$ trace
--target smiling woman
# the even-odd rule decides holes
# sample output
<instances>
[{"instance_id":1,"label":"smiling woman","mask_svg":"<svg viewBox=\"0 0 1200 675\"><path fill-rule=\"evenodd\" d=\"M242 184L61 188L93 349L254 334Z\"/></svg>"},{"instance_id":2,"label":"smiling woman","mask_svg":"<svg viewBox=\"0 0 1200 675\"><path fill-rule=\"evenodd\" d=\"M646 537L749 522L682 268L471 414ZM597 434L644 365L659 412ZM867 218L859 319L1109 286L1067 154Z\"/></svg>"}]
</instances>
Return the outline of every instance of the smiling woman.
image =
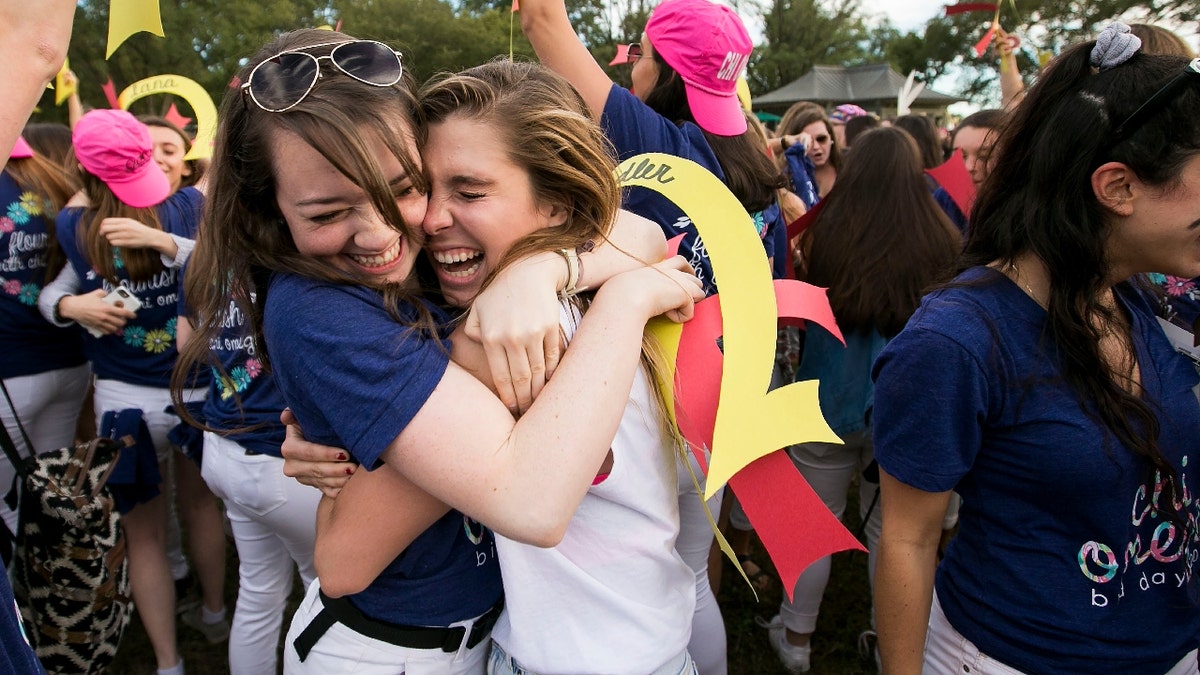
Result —
<instances>
[{"instance_id":1,"label":"smiling woman","mask_svg":"<svg viewBox=\"0 0 1200 675\"><path fill-rule=\"evenodd\" d=\"M1097 40L1069 49L1049 66L998 136L990 172L982 184L956 281L926 297L903 331L884 350L875 364L875 453L881 468L883 523L875 588L880 648L885 667L902 671L962 672L980 661L999 664L994 672L1090 672L1096 670L1195 673L1200 614L1196 611L1200 507L1186 487L1200 482L1196 369L1169 345L1149 303L1129 277L1150 272L1200 276L1200 125L1193 111L1200 102L1200 82L1185 59L1140 53L1138 39L1114 23ZM963 496L959 531L934 574L941 522L952 488ZM1159 508L1144 516L1147 494ZM1158 548L1141 556L1147 541Z\"/></svg>"},{"instance_id":2,"label":"smiling woman","mask_svg":"<svg viewBox=\"0 0 1200 675\"><path fill-rule=\"evenodd\" d=\"M352 667L358 673L414 671L414 664L438 673L480 673L491 628L501 610L501 590L492 532L545 547L558 542L609 452L639 370L643 329L647 319L665 312L684 319L702 293L682 259L649 266L636 261L599 288L554 377L519 420L483 384L450 358L447 314L421 295L416 273L428 187L416 143L416 101L412 79L402 75L399 54L385 45L325 31L303 30L283 35L255 55L240 75L245 86L225 94L215 155L211 204L186 287L200 326L184 357L197 361L220 329L231 296L240 307L253 307L251 327L264 363L269 359L278 386L309 439L344 448L364 469L347 482L336 502L322 502L316 556L318 574L292 624L285 655L287 672L325 673ZM612 231L620 197L609 157L579 182L607 198L572 201L571 218L599 239ZM578 267L545 266L545 257L529 256L550 295L579 283ZM455 356L468 347L479 364L483 351L459 332L453 343ZM545 155L575 152L573 144L541 148ZM336 536L346 525L358 527L347 541ZM339 556L353 545L360 554L343 563Z\"/></svg>"}]
</instances>

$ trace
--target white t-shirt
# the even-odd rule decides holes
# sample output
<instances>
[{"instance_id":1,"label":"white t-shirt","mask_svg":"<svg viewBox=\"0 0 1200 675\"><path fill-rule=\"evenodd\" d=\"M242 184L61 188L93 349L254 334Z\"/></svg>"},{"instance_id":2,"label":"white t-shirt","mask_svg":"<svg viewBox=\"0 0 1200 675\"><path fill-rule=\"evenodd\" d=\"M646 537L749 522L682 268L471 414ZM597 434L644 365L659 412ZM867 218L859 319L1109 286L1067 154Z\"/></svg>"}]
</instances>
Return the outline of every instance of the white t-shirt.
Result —
<instances>
[{"instance_id":1,"label":"white t-shirt","mask_svg":"<svg viewBox=\"0 0 1200 675\"><path fill-rule=\"evenodd\" d=\"M695 575L674 549L679 523L676 481L676 456L661 432L660 417L653 397L658 394L640 367L612 446L614 462L609 477L589 489L558 546L546 549L495 536L506 593L505 608L493 631L493 639L524 668L540 673L618 675L625 673L642 675L656 670L687 649L695 602ZM577 323L574 312L564 308L563 325L569 340Z\"/></svg>"}]
</instances>

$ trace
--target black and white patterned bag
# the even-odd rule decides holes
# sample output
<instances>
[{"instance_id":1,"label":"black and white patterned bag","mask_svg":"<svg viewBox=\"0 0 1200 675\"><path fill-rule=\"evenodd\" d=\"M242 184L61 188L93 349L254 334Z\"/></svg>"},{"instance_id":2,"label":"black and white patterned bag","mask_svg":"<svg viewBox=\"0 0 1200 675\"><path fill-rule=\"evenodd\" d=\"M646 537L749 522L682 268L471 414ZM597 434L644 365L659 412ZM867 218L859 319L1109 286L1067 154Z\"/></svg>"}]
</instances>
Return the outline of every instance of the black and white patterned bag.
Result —
<instances>
[{"instance_id":1,"label":"black and white patterned bag","mask_svg":"<svg viewBox=\"0 0 1200 675\"><path fill-rule=\"evenodd\" d=\"M43 453L27 460L13 573L13 589L37 655L49 673L100 673L112 662L131 614L126 542L114 502L105 484L120 451L117 441L99 437L86 444Z\"/></svg>"}]
</instances>

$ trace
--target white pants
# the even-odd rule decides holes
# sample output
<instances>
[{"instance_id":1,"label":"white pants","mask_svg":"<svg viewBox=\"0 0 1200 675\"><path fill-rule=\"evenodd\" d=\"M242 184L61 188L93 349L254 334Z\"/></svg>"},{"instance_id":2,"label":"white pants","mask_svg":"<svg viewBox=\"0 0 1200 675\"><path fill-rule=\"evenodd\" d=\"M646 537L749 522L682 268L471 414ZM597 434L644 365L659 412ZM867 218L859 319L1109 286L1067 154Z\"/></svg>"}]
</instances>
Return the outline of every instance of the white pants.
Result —
<instances>
[{"instance_id":1,"label":"white pants","mask_svg":"<svg viewBox=\"0 0 1200 675\"><path fill-rule=\"evenodd\" d=\"M230 672L234 675L253 675L276 672L276 650L286 604L292 585L294 563L307 589L316 576L313 564L316 509L322 493L315 488L303 485L283 474L283 459L268 455L247 455L243 445L206 431L202 476L214 494L224 502L237 547L239 562L239 589L232 624L229 645Z\"/></svg>"},{"instance_id":2,"label":"white pants","mask_svg":"<svg viewBox=\"0 0 1200 675\"><path fill-rule=\"evenodd\" d=\"M824 443L808 443L790 447L787 451L800 472L834 515L840 519L844 515L848 492L855 475L860 475L859 488L860 515L866 520L869 583L873 584L876 558L875 554L881 530L880 508L876 500L879 485L861 478L861 472L873 461L873 447L870 428L846 436L844 445ZM792 601L788 602L786 594L781 603L780 617L787 629L800 634L814 633L821 603L831 570L831 557L825 557L810 565L797 580Z\"/></svg>"},{"instance_id":3,"label":"white pants","mask_svg":"<svg viewBox=\"0 0 1200 675\"><path fill-rule=\"evenodd\" d=\"M327 632L318 640L303 662L300 661L294 645L295 640L323 608L319 595L319 579L311 583L304 599L294 615L284 646L284 675L306 674L317 675L481 675L486 671L487 659L492 642L486 638L472 648L450 653L437 649L417 649L401 647L365 636L339 622L334 622ZM469 629L474 622L468 620L454 625L464 625Z\"/></svg>"},{"instance_id":4,"label":"white pants","mask_svg":"<svg viewBox=\"0 0 1200 675\"><path fill-rule=\"evenodd\" d=\"M696 602L688 650L700 675L725 675L727 671L727 644L725 627L719 606L711 588L708 572L709 558L714 540L714 533L703 508L702 496L697 493L692 478L685 466L677 464L680 531L674 548L694 572L696 579ZM719 516L725 491L721 490L707 502L714 519ZM688 454L689 463L703 489L706 480L690 450Z\"/></svg>"},{"instance_id":5,"label":"white pants","mask_svg":"<svg viewBox=\"0 0 1200 675\"><path fill-rule=\"evenodd\" d=\"M982 652L969 640L960 634L947 620L935 593L932 603L924 658L923 675L1026 675L1021 671L1008 666ZM1198 675L1197 650L1192 650L1164 675Z\"/></svg>"},{"instance_id":6,"label":"white pants","mask_svg":"<svg viewBox=\"0 0 1200 675\"><path fill-rule=\"evenodd\" d=\"M75 428L89 381L90 371L88 364L75 367L49 371L32 375L6 379L4 383L20 421L37 452L45 452L70 445L74 442ZM17 517L2 500L11 487L16 473L10 461L5 456L0 463L0 514L10 531L15 530ZM7 400L0 400L0 417L21 456L28 456L30 452Z\"/></svg>"},{"instance_id":7,"label":"white pants","mask_svg":"<svg viewBox=\"0 0 1200 675\"><path fill-rule=\"evenodd\" d=\"M524 668L518 663L497 644L493 644L487 665L487 675L540 675ZM686 650L650 675L698 675L696 665Z\"/></svg>"}]
</instances>

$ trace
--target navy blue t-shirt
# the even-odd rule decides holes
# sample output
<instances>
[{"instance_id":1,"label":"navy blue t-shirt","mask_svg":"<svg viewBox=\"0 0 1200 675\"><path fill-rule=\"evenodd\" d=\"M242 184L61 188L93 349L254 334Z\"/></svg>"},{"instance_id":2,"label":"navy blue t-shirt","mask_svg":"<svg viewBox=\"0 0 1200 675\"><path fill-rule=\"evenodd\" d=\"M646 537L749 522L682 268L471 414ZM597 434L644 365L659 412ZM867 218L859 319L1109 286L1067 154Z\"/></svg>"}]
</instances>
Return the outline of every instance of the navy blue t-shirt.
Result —
<instances>
[{"instance_id":1,"label":"navy blue t-shirt","mask_svg":"<svg viewBox=\"0 0 1200 675\"><path fill-rule=\"evenodd\" d=\"M281 457L280 449L285 437L285 427L280 421L280 413L286 406L282 394L275 384L271 373L263 368L245 311L231 298L222 314L214 319L223 329L209 341L209 350L225 373L213 366L199 368L194 384L208 388L201 417L209 427L225 431L241 430L224 436L246 448L262 454ZM191 316L184 289L181 283L178 313L181 318ZM192 321L198 324L203 320L192 316Z\"/></svg>"},{"instance_id":2,"label":"navy blue t-shirt","mask_svg":"<svg viewBox=\"0 0 1200 675\"><path fill-rule=\"evenodd\" d=\"M381 464L380 456L419 411L442 378L449 361L449 342L397 323L387 312L381 296L371 289L330 283L279 273L271 281L265 309L264 331L275 380L310 441L347 449L362 466L372 470ZM443 626L480 615L501 599L502 589L492 533L453 509L425 531L366 589L349 600L368 617L405 625ZM416 321L417 310L410 305L398 308L405 321ZM438 320L446 317L429 305Z\"/></svg>"},{"instance_id":3,"label":"navy blue t-shirt","mask_svg":"<svg viewBox=\"0 0 1200 675\"><path fill-rule=\"evenodd\" d=\"M627 90L614 84L609 94L601 119L602 128L617 150L619 162L642 153L656 152L679 156L696 162L724 181L724 173L702 130L690 121L677 126L653 110ZM685 257L703 283L706 296L717 292L709 256L691 220L672 202L658 192L642 187L632 187L625 191L624 208L658 223L669 239L684 234L678 252Z\"/></svg>"},{"instance_id":4,"label":"navy blue t-shirt","mask_svg":"<svg viewBox=\"0 0 1200 675\"><path fill-rule=\"evenodd\" d=\"M178 269L164 268L145 281L130 281L124 269L117 269L117 276L143 304L119 334L95 337L85 332L84 345L97 377L138 385L164 388L169 386L171 373L177 358L175 335L177 322L178 286ZM56 221L59 242L80 281L80 286L76 293L83 294L102 288L107 292L113 291L113 285L95 272L82 254L77 232L83 209L75 207L61 210ZM155 208L164 232L191 239L195 237L203 203L203 195L193 187L184 187Z\"/></svg>"},{"instance_id":5,"label":"navy blue t-shirt","mask_svg":"<svg viewBox=\"0 0 1200 675\"><path fill-rule=\"evenodd\" d=\"M874 437L876 458L883 469L903 483L928 492L958 491L963 497L959 532L938 569L935 590L949 622L984 653L1025 672L1163 673L1200 643L1200 608L1188 596L1195 586L1200 501L1190 492L1200 485L1200 406L1191 389L1200 379L1191 364L1172 349L1144 299L1128 288L1119 289L1119 300L1132 316L1132 333L1145 399L1161 425L1159 448L1182 478L1184 532L1156 508L1160 495L1143 487L1149 466L1084 412L1044 337L1046 312L1006 277L989 268L974 268L956 279L964 284L928 295L903 331L886 346L875 365Z\"/></svg>"},{"instance_id":6,"label":"navy blue t-shirt","mask_svg":"<svg viewBox=\"0 0 1200 675\"><path fill-rule=\"evenodd\" d=\"M49 235L45 214L49 208L44 198L21 188L5 170L0 175L0 378L12 378L79 366L85 363L82 339L83 332L78 325L61 328L46 321L37 310L37 298L47 282L47 250Z\"/></svg>"},{"instance_id":7,"label":"navy blue t-shirt","mask_svg":"<svg viewBox=\"0 0 1200 675\"><path fill-rule=\"evenodd\" d=\"M26 635L4 565L0 561L0 672L9 675L42 675L44 671L31 646Z\"/></svg>"}]
</instances>

